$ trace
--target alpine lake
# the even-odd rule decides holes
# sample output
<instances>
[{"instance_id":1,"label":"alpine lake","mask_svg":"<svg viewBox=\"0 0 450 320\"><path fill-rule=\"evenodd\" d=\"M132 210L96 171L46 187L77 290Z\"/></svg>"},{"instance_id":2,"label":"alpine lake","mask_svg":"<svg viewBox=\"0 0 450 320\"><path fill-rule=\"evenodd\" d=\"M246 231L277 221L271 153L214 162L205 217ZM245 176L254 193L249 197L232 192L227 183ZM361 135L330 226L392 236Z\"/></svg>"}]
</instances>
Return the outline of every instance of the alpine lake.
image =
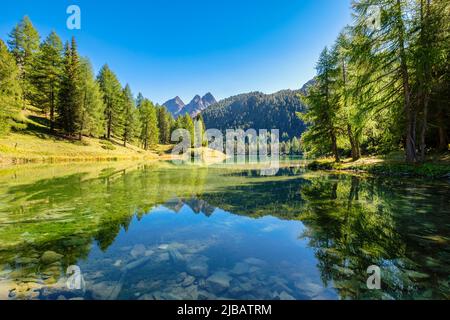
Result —
<instances>
[{"instance_id":1,"label":"alpine lake","mask_svg":"<svg viewBox=\"0 0 450 320\"><path fill-rule=\"evenodd\" d=\"M244 299L248 300L367 299L450 299L450 181L346 174L306 170L301 160L283 161L277 175L262 176L257 166L247 164L202 166L198 165L176 165L170 162L138 163L127 162L25 165L0 169L0 299L24 299L47 300L66 299L107 300L152 299L175 300ZM380 268L381 289L368 289L368 267L374 265Z\"/></svg>"}]
</instances>

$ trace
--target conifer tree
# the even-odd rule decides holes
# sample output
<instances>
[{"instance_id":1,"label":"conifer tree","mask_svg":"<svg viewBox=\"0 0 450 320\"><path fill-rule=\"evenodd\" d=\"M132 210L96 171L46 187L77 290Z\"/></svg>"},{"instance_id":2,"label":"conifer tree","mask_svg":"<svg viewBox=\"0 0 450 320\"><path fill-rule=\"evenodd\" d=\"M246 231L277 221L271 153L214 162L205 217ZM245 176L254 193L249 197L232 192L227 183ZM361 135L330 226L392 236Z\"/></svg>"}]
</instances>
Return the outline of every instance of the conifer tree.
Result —
<instances>
[{"instance_id":1,"label":"conifer tree","mask_svg":"<svg viewBox=\"0 0 450 320\"><path fill-rule=\"evenodd\" d=\"M55 124L55 113L57 109L59 91L61 83L61 78L63 74L63 46L61 41L57 34L53 31L40 46L40 50L36 55L34 61L34 68L30 76L35 93L33 100L33 105L38 106L44 113L49 114L50 125L50 129L53 133Z\"/></svg>"},{"instance_id":2,"label":"conifer tree","mask_svg":"<svg viewBox=\"0 0 450 320\"><path fill-rule=\"evenodd\" d=\"M125 148L128 142L132 142L135 136L138 129L138 120L137 111L134 100L131 90L130 86L127 84L122 92L122 101L123 105L122 109L123 111L123 140Z\"/></svg>"},{"instance_id":3,"label":"conifer tree","mask_svg":"<svg viewBox=\"0 0 450 320\"><path fill-rule=\"evenodd\" d=\"M157 109L158 123L160 142L162 144L166 144L170 143L171 134L172 122L172 116L167 110L164 106L159 106Z\"/></svg>"},{"instance_id":4,"label":"conifer tree","mask_svg":"<svg viewBox=\"0 0 450 320\"><path fill-rule=\"evenodd\" d=\"M102 96L98 82L96 82L94 73L90 61L86 58L82 58L80 61L80 88L82 99L82 109L80 131L79 129L80 140L82 135L96 137L100 137L104 132L104 108Z\"/></svg>"},{"instance_id":5,"label":"conifer tree","mask_svg":"<svg viewBox=\"0 0 450 320\"><path fill-rule=\"evenodd\" d=\"M111 70L108 65L104 65L101 69L98 76L98 80L102 92L105 109L106 131L106 138L110 139L112 135L119 137L121 137L123 132L122 96L122 90L121 85L115 74Z\"/></svg>"},{"instance_id":6,"label":"conifer tree","mask_svg":"<svg viewBox=\"0 0 450 320\"><path fill-rule=\"evenodd\" d=\"M10 128L14 119L18 113L20 108L21 102L20 72L13 56L9 52L4 42L0 38L0 134L6 133Z\"/></svg>"},{"instance_id":7,"label":"conifer tree","mask_svg":"<svg viewBox=\"0 0 450 320\"><path fill-rule=\"evenodd\" d=\"M321 54L316 68L317 70L316 83L303 98L308 108L306 114L298 114L300 118L311 125L303 135L302 140L305 150L312 154L325 154L324 150L331 150L336 162L340 161L337 143L337 134L336 122L338 111L338 98L333 89L335 85L337 72L336 65L336 53L325 48ZM294 139L292 147L294 149Z\"/></svg>"},{"instance_id":8,"label":"conifer tree","mask_svg":"<svg viewBox=\"0 0 450 320\"><path fill-rule=\"evenodd\" d=\"M144 99L141 104L139 111L141 127L140 140L144 149L147 150L152 146L156 145L159 141L159 131L158 126L156 109L152 102L148 99Z\"/></svg>"},{"instance_id":9,"label":"conifer tree","mask_svg":"<svg viewBox=\"0 0 450 320\"><path fill-rule=\"evenodd\" d=\"M78 55L76 42L73 36L71 43L72 44L66 43L65 47L64 62L64 69L59 97L59 110L58 118L60 126L65 133L72 135L79 133L82 129L82 108L83 100L81 88L80 60Z\"/></svg>"},{"instance_id":10,"label":"conifer tree","mask_svg":"<svg viewBox=\"0 0 450 320\"><path fill-rule=\"evenodd\" d=\"M10 34L8 43L10 50L15 58L20 71L21 86L23 95L23 107L25 107L27 103L31 101L35 92L32 85L32 81L30 76L34 67L33 64L35 54L38 52L40 43L40 37L38 32L34 27L28 16L25 16L13 29Z\"/></svg>"}]
</instances>

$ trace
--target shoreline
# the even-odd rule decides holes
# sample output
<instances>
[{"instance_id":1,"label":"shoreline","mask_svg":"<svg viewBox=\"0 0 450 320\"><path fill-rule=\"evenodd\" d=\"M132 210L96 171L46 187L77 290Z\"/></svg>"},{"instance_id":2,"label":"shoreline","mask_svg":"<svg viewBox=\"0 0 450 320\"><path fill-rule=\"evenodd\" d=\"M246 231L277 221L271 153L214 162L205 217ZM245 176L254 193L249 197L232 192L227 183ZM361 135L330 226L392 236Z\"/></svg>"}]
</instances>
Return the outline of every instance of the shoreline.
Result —
<instances>
[{"instance_id":1,"label":"shoreline","mask_svg":"<svg viewBox=\"0 0 450 320\"><path fill-rule=\"evenodd\" d=\"M356 161L344 160L343 162L337 163L330 159L319 159L313 160L305 167L312 171L320 171L346 173L352 174L361 173L368 174L379 177L383 176L415 178L444 179L450 179L450 162L447 160L425 162L425 163L410 164L403 161L378 158L374 157L370 158L362 158Z\"/></svg>"}]
</instances>

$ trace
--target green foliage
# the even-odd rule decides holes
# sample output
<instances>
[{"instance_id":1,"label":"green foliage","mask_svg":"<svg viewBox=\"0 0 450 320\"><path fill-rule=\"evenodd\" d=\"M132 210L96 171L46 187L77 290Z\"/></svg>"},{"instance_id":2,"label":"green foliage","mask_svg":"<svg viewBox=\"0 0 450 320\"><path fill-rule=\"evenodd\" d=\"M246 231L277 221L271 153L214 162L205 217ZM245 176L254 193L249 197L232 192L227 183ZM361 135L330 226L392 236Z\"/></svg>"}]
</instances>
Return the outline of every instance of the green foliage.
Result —
<instances>
[{"instance_id":1,"label":"green foliage","mask_svg":"<svg viewBox=\"0 0 450 320\"><path fill-rule=\"evenodd\" d=\"M8 51L4 43L0 38L0 134L7 133L13 123L13 121L20 109L21 89L19 79L19 69L17 66L13 56Z\"/></svg>"},{"instance_id":2,"label":"green foliage","mask_svg":"<svg viewBox=\"0 0 450 320\"><path fill-rule=\"evenodd\" d=\"M82 131L83 103L83 93L81 90L81 74L80 61L77 50L77 46L74 38L72 38L71 44L66 43L64 57L64 68L59 95L58 122L61 129L66 133L70 135L74 135Z\"/></svg>"},{"instance_id":3,"label":"green foliage","mask_svg":"<svg viewBox=\"0 0 450 320\"><path fill-rule=\"evenodd\" d=\"M123 133L123 124L122 101L122 90L121 85L116 75L111 70L108 65L104 65L101 69L97 78L103 95L103 99L105 108L104 112L106 121L106 136L109 140L113 135L117 137L121 137Z\"/></svg>"},{"instance_id":4,"label":"green foliage","mask_svg":"<svg viewBox=\"0 0 450 320\"><path fill-rule=\"evenodd\" d=\"M340 108L335 88L337 83L338 69L336 65L337 58L335 50L329 51L326 47L322 52L316 68L317 74L314 85L308 91L307 95L300 96L308 107L306 113L296 113L303 121L310 125L302 138L302 145L306 155L316 155L320 154L325 150L330 150L333 154L337 162L339 158L337 143L337 137L338 133L337 122L338 113Z\"/></svg>"},{"instance_id":5,"label":"green foliage","mask_svg":"<svg viewBox=\"0 0 450 320\"><path fill-rule=\"evenodd\" d=\"M447 93L449 89L448 59L449 55L448 37L450 4L446 1L359 0L353 2L355 24L346 28L339 36L331 50L323 52L319 60L315 82L303 99L308 106L308 111L300 117L311 125L302 137L302 144L306 155L315 157L334 155L337 162L341 156L350 154L355 161L363 154L385 154L403 148L407 162L425 161L426 154L431 148L447 150L449 114ZM373 28L368 24L372 5L381 8L381 28Z\"/></svg>"},{"instance_id":6,"label":"green foliage","mask_svg":"<svg viewBox=\"0 0 450 320\"><path fill-rule=\"evenodd\" d=\"M123 137L124 145L125 147L127 142L132 142L137 134L139 129L139 119L135 105L134 99L132 94L130 86L127 84L122 92L122 101L123 107L122 105L123 119Z\"/></svg>"},{"instance_id":7,"label":"green foliage","mask_svg":"<svg viewBox=\"0 0 450 320\"><path fill-rule=\"evenodd\" d=\"M141 125L140 140L144 149L147 150L152 146L156 145L159 141L159 132L157 115L157 111L155 107L151 101L147 99L144 99L141 104L138 110L139 110L140 121Z\"/></svg>"},{"instance_id":8,"label":"green foliage","mask_svg":"<svg viewBox=\"0 0 450 320\"><path fill-rule=\"evenodd\" d=\"M101 145L103 149L108 150L115 150L116 148L110 141L106 140L105 140L101 142Z\"/></svg>"},{"instance_id":9,"label":"green foliage","mask_svg":"<svg viewBox=\"0 0 450 320\"><path fill-rule=\"evenodd\" d=\"M158 126L159 130L159 142L162 144L169 144L171 139L171 134L172 128L174 124L174 120L171 113L167 111L166 107L162 106L158 106L157 109Z\"/></svg>"},{"instance_id":10,"label":"green foliage","mask_svg":"<svg viewBox=\"0 0 450 320\"><path fill-rule=\"evenodd\" d=\"M23 102L31 101L35 92L32 83L32 73L34 66L34 58L39 49L40 37L38 32L34 27L28 16L25 16L13 29L10 34L8 43L12 54L15 58L20 71L21 86L23 95Z\"/></svg>"},{"instance_id":11,"label":"green foliage","mask_svg":"<svg viewBox=\"0 0 450 320\"><path fill-rule=\"evenodd\" d=\"M55 113L58 108L58 97L61 84L61 79L63 76L63 60L62 56L63 52L63 46L61 40L55 32L52 32L41 45L39 51L35 56L33 64L34 68L30 74L30 78L32 81L32 85L35 93L32 98L32 104L40 109L45 113L50 115L51 130L54 131L55 117Z\"/></svg>"},{"instance_id":12,"label":"green foliage","mask_svg":"<svg viewBox=\"0 0 450 320\"><path fill-rule=\"evenodd\" d=\"M104 133L104 106L102 96L98 82L96 82L93 70L90 62L86 57L80 60L80 89L82 97L82 112L80 133L87 136L98 137L102 136Z\"/></svg>"}]
</instances>

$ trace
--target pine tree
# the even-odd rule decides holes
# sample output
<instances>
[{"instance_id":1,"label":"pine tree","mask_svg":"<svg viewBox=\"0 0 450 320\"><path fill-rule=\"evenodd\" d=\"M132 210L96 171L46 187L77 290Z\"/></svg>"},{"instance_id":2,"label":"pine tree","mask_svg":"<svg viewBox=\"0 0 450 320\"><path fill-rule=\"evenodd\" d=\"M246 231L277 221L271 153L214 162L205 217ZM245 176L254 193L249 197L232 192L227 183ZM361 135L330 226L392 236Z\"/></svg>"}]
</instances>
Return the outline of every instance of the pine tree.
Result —
<instances>
[{"instance_id":1,"label":"pine tree","mask_svg":"<svg viewBox=\"0 0 450 320\"><path fill-rule=\"evenodd\" d=\"M57 109L59 91L61 83L61 79L63 71L63 59L62 55L63 51L63 46L61 40L55 32L52 32L42 44L41 44L39 52L36 54L34 62L34 68L31 74L32 84L36 93L33 98L33 105L37 106L43 110L47 114L49 114L50 125L50 129L53 133L55 122L55 113Z\"/></svg>"},{"instance_id":2,"label":"pine tree","mask_svg":"<svg viewBox=\"0 0 450 320\"><path fill-rule=\"evenodd\" d=\"M139 108L141 105L144 99L145 99L142 93L140 91L137 96L136 101L135 103L137 108Z\"/></svg>"},{"instance_id":3,"label":"pine tree","mask_svg":"<svg viewBox=\"0 0 450 320\"><path fill-rule=\"evenodd\" d=\"M99 85L96 81L90 61L86 58L82 58L80 61L80 88L82 99L82 109L80 131L79 129L80 139L82 135L96 137L100 137L104 132L104 108L102 96Z\"/></svg>"},{"instance_id":4,"label":"pine tree","mask_svg":"<svg viewBox=\"0 0 450 320\"><path fill-rule=\"evenodd\" d=\"M104 65L101 69L98 76L98 80L103 96L104 104L105 108L106 128L106 138L110 140L112 135L119 137L121 137L123 132L123 119L121 97L122 99L122 90L121 85L117 77L110 69L108 65Z\"/></svg>"},{"instance_id":5,"label":"pine tree","mask_svg":"<svg viewBox=\"0 0 450 320\"><path fill-rule=\"evenodd\" d=\"M33 90L32 81L30 75L33 69L34 56L39 51L40 37L38 32L34 27L28 16L25 16L13 29L9 36L10 37L8 44L12 53L15 58L20 71L20 75L23 98L23 107L25 107L28 101L32 101L35 91Z\"/></svg>"},{"instance_id":6,"label":"pine tree","mask_svg":"<svg viewBox=\"0 0 450 320\"><path fill-rule=\"evenodd\" d=\"M200 112L195 118L194 120L195 136L194 146L207 146L208 143L206 135L206 127L204 123L203 117Z\"/></svg>"},{"instance_id":7,"label":"pine tree","mask_svg":"<svg viewBox=\"0 0 450 320\"><path fill-rule=\"evenodd\" d=\"M141 127L140 139L144 149L147 150L152 146L156 145L159 141L159 133L156 109L152 102L147 99L144 99L141 104L139 111Z\"/></svg>"},{"instance_id":8,"label":"pine tree","mask_svg":"<svg viewBox=\"0 0 450 320\"><path fill-rule=\"evenodd\" d=\"M66 43L65 47L64 64L64 70L59 97L59 108L58 121L63 131L69 135L73 135L80 132L82 129L82 110L83 100L82 93L80 89L81 82L80 69L80 61L77 50L75 38L72 38L71 44Z\"/></svg>"},{"instance_id":9,"label":"pine tree","mask_svg":"<svg viewBox=\"0 0 450 320\"><path fill-rule=\"evenodd\" d=\"M6 133L10 128L13 120L16 116L20 109L21 91L19 78L20 76L20 72L13 56L9 53L7 48L3 41L0 38L0 134Z\"/></svg>"},{"instance_id":10,"label":"pine tree","mask_svg":"<svg viewBox=\"0 0 450 320\"><path fill-rule=\"evenodd\" d=\"M336 127L339 134L348 138L351 149L351 155L354 162L361 157L359 137L361 130L356 120L357 108L353 98L356 94L356 91L352 96L352 89L354 89L355 81L353 76L354 72L350 53L351 49L351 38L348 31L347 29L340 33L336 41L334 50L336 54L337 74L337 79L334 90L338 96L339 102L339 107Z\"/></svg>"},{"instance_id":11,"label":"pine tree","mask_svg":"<svg viewBox=\"0 0 450 320\"><path fill-rule=\"evenodd\" d=\"M317 73L315 85L311 88L306 96L302 97L307 106L307 112L304 114L298 114L299 117L310 124L307 131L303 134L302 138L303 148L308 152L312 154L326 154L326 150L331 150L336 162L340 161L337 143L338 130L336 126L338 110L339 106L338 101L338 97L334 91L336 80L337 71L336 64L336 53L325 48L322 52L317 65ZM294 142L296 138L293 142L292 147L294 150Z\"/></svg>"},{"instance_id":12,"label":"pine tree","mask_svg":"<svg viewBox=\"0 0 450 320\"><path fill-rule=\"evenodd\" d=\"M193 135L195 134L194 129L194 123L190 115L186 113L186 114L180 117L181 118L180 120L181 128L186 130L190 133L191 141L191 145L195 144L194 143L195 136Z\"/></svg>"},{"instance_id":13,"label":"pine tree","mask_svg":"<svg viewBox=\"0 0 450 320\"><path fill-rule=\"evenodd\" d=\"M160 141L161 144L169 144L170 142L171 137L172 121L173 120L172 116L167 110L164 106L159 106L157 109L158 123Z\"/></svg>"},{"instance_id":14,"label":"pine tree","mask_svg":"<svg viewBox=\"0 0 450 320\"><path fill-rule=\"evenodd\" d=\"M138 129L137 127L138 123L137 110L134 103L134 99L131 90L130 86L127 84L122 92L122 98L123 108L122 106L123 114L123 136L124 146L126 147L127 142L132 142L135 136Z\"/></svg>"}]
</instances>

